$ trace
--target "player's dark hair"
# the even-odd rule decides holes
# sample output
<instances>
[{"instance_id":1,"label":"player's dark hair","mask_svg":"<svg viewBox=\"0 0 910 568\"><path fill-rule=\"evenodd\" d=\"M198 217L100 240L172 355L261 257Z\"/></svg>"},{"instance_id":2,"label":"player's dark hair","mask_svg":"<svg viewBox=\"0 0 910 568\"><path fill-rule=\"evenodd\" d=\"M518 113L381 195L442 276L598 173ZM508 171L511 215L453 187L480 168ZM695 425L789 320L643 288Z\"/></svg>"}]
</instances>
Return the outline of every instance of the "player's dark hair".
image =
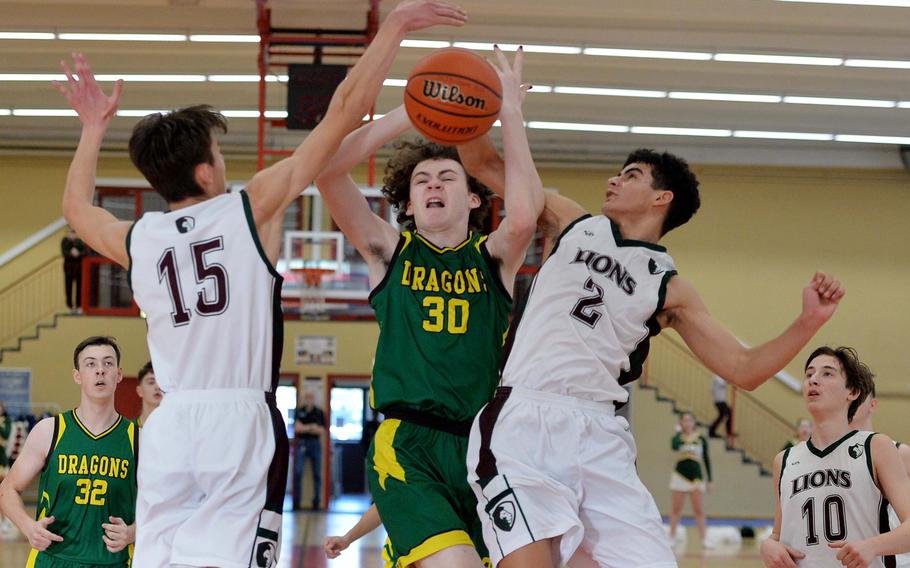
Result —
<instances>
[{"instance_id":1,"label":"player's dark hair","mask_svg":"<svg viewBox=\"0 0 910 568\"><path fill-rule=\"evenodd\" d=\"M203 163L214 164L214 157L211 150L213 131L227 132L227 122L225 117L208 105L196 105L165 113L154 113L146 116L135 125L129 143L129 154L133 163L158 193L169 203L204 194L204 190L196 181L194 175L196 166Z\"/></svg>"},{"instance_id":2,"label":"player's dark hair","mask_svg":"<svg viewBox=\"0 0 910 568\"><path fill-rule=\"evenodd\" d=\"M444 146L426 141L402 141L395 145L396 152L389 161L385 169L382 192L388 202L397 210L397 222L408 231L416 228L413 216L406 213L408 203L410 199L410 185L412 172L419 163L428 160L437 160L450 159L462 164L455 147ZM484 229L490 206L490 201L494 193L475 178L466 172L468 189L480 198L480 206L470 211L469 227L477 232Z\"/></svg>"},{"instance_id":3,"label":"player's dark hair","mask_svg":"<svg viewBox=\"0 0 910 568\"><path fill-rule=\"evenodd\" d=\"M79 369L79 356L83 350L91 346L102 346L106 345L112 347L115 353L117 365L119 366L121 354L119 347L116 341L113 337L103 336L93 336L85 339L76 346L73 355L74 369Z\"/></svg>"},{"instance_id":4,"label":"player's dark hair","mask_svg":"<svg viewBox=\"0 0 910 568\"><path fill-rule=\"evenodd\" d=\"M661 232L662 236L671 230L688 222L700 207L699 182L686 161L668 152L658 153L651 149L638 149L629 154L623 168L633 163L644 163L650 165L653 180L652 185L653 189L667 190L673 193L673 199L669 205Z\"/></svg>"},{"instance_id":5,"label":"player's dark hair","mask_svg":"<svg viewBox=\"0 0 910 568\"><path fill-rule=\"evenodd\" d=\"M144 377L150 373L153 373L154 371L151 360L146 363L146 364L141 367L137 374L137 382L141 383Z\"/></svg>"},{"instance_id":6,"label":"player's dark hair","mask_svg":"<svg viewBox=\"0 0 910 568\"><path fill-rule=\"evenodd\" d=\"M874 393L874 374L868 366L860 361L855 349L843 346L835 348L823 346L814 350L807 360L804 368L804 372L816 357L826 355L836 358L841 364L846 378L846 386L850 391L858 393L858 397L849 404L847 417L848 422L852 421L857 410L863 403L869 395Z\"/></svg>"}]
</instances>

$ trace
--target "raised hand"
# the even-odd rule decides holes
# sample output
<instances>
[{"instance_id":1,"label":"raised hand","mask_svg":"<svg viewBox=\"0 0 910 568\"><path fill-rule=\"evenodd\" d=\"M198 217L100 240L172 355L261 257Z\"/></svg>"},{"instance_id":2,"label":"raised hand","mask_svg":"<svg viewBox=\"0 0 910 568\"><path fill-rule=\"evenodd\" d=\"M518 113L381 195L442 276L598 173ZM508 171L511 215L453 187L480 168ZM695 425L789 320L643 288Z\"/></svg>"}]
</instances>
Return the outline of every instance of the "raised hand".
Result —
<instances>
[{"instance_id":1,"label":"raised hand","mask_svg":"<svg viewBox=\"0 0 910 568\"><path fill-rule=\"evenodd\" d=\"M56 81L52 82L53 86L66 98L70 106L76 111L83 126L95 126L106 127L115 114L120 99L123 83L122 79L116 82L111 96L107 96L95 80L90 66L86 58L80 53L73 53L73 70L68 65L65 61L61 61L61 67L67 78L65 85ZM74 76L73 72L77 75L78 79Z\"/></svg>"},{"instance_id":2,"label":"raised hand","mask_svg":"<svg viewBox=\"0 0 910 568\"><path fill-rule=\"evenodd\" d=\"M31 547L39 551L43 551L54 542L63 542L63 537L51 532L47 527L54 522L55 517L49 516L36 521L25 533Z\"/></svg>"},{"instance_id":3,"label":"raised hand","mask_svg":"<svg viewBox=\"0 0 910 568\"><path fill-rule=\"evenodd\" d=\"M389 14L388 19L401 19L406 33L437 25L445 25L460 26L464 25L467 19L465 11L460 7L452 3L439 0L405 0L396 6L394 10Z\"/></svg>"},{"instance_id":4,"label":"raised hand","mask_svg":"<svg viewBox=\"0 0 910 568\"><path fill-rule=\"evenodd\" d=\"M803 291L803 315L809 318L819 326L828 321L835 311L846 290L832 275L817 271L812 280Z\"/></svg>"},{"instance_id":5,"label":"raised hand","mask_svg":"<svg viewBox=\"0 0 910 568\"><path fill-rule=\"evenodd\" d=\"M522 83L523 57L523 48L519 47L515 55L512 65L510 65L506 57L498 46L494 46L494 56L496 61L493 66L499 76L502 86L502 99L504 108L521 109L526 93L531 87L529 84Z\"/></svg>"}]
</instances>

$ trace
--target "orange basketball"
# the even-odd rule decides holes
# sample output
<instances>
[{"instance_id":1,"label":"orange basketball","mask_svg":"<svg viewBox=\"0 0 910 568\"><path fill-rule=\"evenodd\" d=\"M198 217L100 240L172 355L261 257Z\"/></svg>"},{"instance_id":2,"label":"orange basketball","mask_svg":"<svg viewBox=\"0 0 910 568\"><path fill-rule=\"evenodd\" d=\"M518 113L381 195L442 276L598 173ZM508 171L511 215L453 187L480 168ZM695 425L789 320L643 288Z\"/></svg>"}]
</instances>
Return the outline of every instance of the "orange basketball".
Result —
<instances>
[{"instance_id":1,"label":"orange basketball","mask_svg":"<svg viewBox=\"0 0 910 568\"><path fill-rule=\"evenodd\" d=\"M455 145L475 139L488 131L496 120L500 111L502 87L498 75L491 65L479 56L468 50L456 48L445 48L437 51L422 59L413 69L409 75L404 97L406 111L414 127L425 137L435 142L446 145Z\"/></svg>"}]
</instances>

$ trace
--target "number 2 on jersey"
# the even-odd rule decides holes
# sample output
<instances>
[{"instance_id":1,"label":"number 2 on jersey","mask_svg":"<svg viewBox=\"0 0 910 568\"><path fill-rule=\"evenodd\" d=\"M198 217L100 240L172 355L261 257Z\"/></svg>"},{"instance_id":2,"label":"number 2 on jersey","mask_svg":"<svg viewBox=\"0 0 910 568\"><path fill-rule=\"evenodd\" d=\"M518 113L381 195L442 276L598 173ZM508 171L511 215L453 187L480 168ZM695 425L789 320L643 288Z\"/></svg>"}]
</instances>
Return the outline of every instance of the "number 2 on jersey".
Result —
<instances>
[{"instance_id":1,"label":"number 2 on jersey","mask_svg":"<svg viewBox=\"0 0 910 568\"><path fill-rule=\"evenodd\" d=\"M198 290L195 310L199 315L210 316L223 313L228 304L228 277L224 266L217 263L207 263L205 255L212 252L223 250L223 238L219 236L212 239L190 244L196 281L200 286L209 278L213 283L213 298L208 298L204 290ZM191 314L184 301L174 247L170 247L164 251L157 265L159 282L167 285L173 308L171 316L173 324L176 328L188 324L191 318Z\"/></svg>"},{"instance_id":2,"label":"number 2 on jersey","mask_svg":"<svg viewBox=\"0 0 910 568\"><path fill-rule=\"evenodd\" d=\"M580 298L576 303L571 312L572 317L592 328L594 328L598 321L604 315L597 308L604 305L603 298L604 290L594 282L592 278L588 278L583 285L585 289L594 293L594 294Z\"/></svg>"}]
</instances>

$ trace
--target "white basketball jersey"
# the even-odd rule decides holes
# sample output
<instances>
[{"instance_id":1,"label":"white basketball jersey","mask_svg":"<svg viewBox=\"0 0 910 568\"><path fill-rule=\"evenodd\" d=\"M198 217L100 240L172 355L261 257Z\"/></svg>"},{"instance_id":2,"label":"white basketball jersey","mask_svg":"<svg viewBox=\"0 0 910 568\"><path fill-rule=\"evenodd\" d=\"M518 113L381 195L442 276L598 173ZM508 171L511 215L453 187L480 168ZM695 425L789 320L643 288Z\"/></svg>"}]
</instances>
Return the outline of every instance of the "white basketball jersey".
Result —
<instances>
[{"instance_id":1,"label":"white basketball jersey","mask_svg":"<svg viewBox=\"0 0 910 568\"><path fill-rule=\"evenodd\" d=\"M821 451L813 446L811 439L787 450L783 458L779 490L782 518L780 541L807 556L797 564L802 568L825 568L841 565L836 558L837 550L829 547L827 543L846 540L855 541L865 539L887 531L887 518L883 513L883 496L873 480L872 470L871 439L874 433L853 431ZM873 559L870 567L894 566L893 556Z\"/></svg>"},{"instance_id":2,"label":"white basketball jersey","mask_svg":"<svg viewBox=\"0 0 910 568\"><path fill-rule=\"evenodd\" d=\"M267 260L259 240L246 191L219 196L176 211L147 213L131 227L127 242L130 259L130 281L136 303L147 316L149 350L158 382L164 392L193 389L244 388L271 391L276 387L282 347L282 317L280 305L281 277Z\"/></svg>"},{"instance_id":3,"label":"white basketball jersey","mask_svg":"<svg viewBox=\"0 0 910 568\"><path fill-rule=\"evenodd\" d=\"M600 402L626 402L629 394L621 386L638 378L649 349L649 338L661 331L655 317L663 306L667 283L676 272L672 259L663 247L650 243L622 239L616 226L605 216L584 216L566 228L536 276L503 373L502 384L567 395Z\"/></svg>"},{"instance_id":4,"label":"white basketball jersey","mask_svg":"<svg viewBox=\"0 0 910 568\"><path fill-rule=\"evenodd\" d=\"M893 529L899 526L901 522L894 508L889 504L887 508L890 529ZM894 556L896 561L895 566L897 568L910 568L910 553L905 553ZM895 444L898 448L902 443L895 441Z\"/></svg>"}]
</instances>

